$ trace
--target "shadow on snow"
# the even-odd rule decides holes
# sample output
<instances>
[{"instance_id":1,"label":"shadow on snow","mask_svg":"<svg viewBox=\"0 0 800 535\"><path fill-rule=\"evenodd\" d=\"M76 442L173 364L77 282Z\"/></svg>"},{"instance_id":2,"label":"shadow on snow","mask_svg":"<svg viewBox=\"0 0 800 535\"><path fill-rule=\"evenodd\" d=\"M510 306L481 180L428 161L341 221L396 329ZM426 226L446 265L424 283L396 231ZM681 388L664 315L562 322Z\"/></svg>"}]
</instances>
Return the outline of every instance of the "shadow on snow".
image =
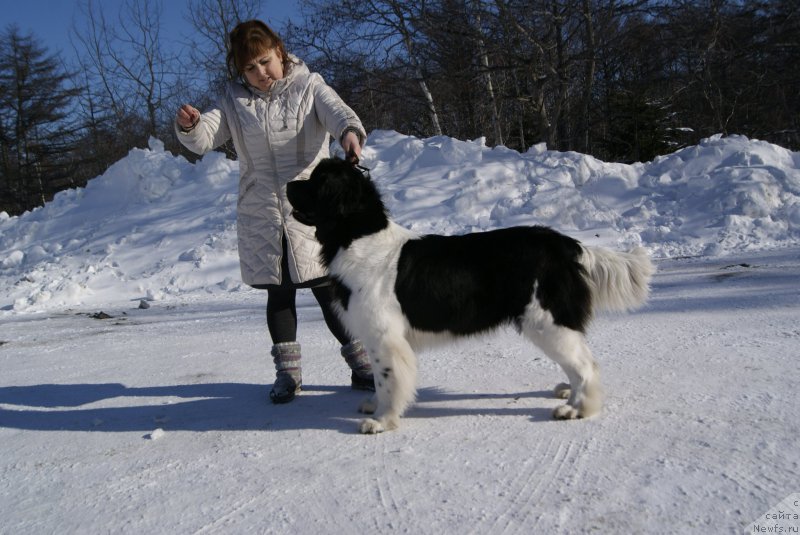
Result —
<instances>
[{"instance_id":1,"label":"shadow on snow","mask_svg":"<svg viewBox=\"0 0 800 535\"><path fill-rule=\"evenodd\" d=\"M356 433L356 421L363 416L356 411L359 402L367 395L363 392L353 392L346 386L310 385L302 387L304 392L288 405L273 405L268 400L268 387L262 384L220 383L146 387L130 387L117 383L101 384L47 384L0 387L0 427L42 431L129 432L149 433L158 428L168 431L279 431L303 429L332 430L349 434ZM434 388L423 388L418 391L418 402L407 411L407 418L435 418L476 415L526 416L532 421L549 421L552 408L534 407L520 401L529 398L549 398L553 395L546 391L494 394L470 394L450 393ZM471 401L470 407L459 407L457 401ZM485 400L484 406L475 407L475 400Z\"/></svg>"}]
</instances>

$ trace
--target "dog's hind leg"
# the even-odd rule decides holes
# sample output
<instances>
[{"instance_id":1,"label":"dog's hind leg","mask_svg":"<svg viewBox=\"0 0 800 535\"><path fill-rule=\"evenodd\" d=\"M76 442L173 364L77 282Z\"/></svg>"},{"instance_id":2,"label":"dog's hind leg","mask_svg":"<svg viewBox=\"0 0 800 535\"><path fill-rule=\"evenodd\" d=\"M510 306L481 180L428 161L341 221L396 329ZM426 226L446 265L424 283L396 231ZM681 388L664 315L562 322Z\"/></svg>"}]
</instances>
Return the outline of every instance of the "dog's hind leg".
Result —
<instances>
[{"instance_id":1,"label":"dog's hind leg","mask_svg":"<svg viewBox=\"0 0 800 535\"><path fill-rule=\"evenodd\" d=\"M553 416L557 419L571 419L591 417L602 409L602 390L599 378L599 369L594 359L582 333L562 326L551 325L545 328L523 330L526 336L530 339L564 370L569 380L569 384L559 384L555 390L556 397L567 399L567 403L555 409Z\"/></svg>"},{"instance_id":2,"label":"dog's hind leg","mask_svg":"<svg viewBox=\"0 0 800 535\"><path fill-rule=\"evenodd\" d=\"M360 412L372 414L371 418L362 419L359 428L360 432L366 434L375 434L398 427L400 418L408 406L415 399L417 367L416 355L404 337L396 335L385 337L372 343L367 342L375 381L375 395L361 405Z\"/></svg>"}]
</instances>

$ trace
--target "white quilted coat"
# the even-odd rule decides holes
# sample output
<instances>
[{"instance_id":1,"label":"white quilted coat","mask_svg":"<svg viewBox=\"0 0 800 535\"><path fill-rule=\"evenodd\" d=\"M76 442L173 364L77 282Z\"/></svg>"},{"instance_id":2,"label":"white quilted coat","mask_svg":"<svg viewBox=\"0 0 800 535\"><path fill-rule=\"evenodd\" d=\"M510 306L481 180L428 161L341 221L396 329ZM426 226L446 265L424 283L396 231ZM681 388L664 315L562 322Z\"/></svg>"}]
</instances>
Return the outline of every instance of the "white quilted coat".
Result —
<instances>
[{"instance_id":1,"label":"white quilted coat","mask_svg":"<svg viewBox=\"0 0 800 535\"><path fill-rule=\"evenodd\" d=\"M176 132L181 143L194 153L204 154L232 139L238 156L240 173L237 218L238 246L242 279L248 285L280 284L287 275L295 283L308 283L325 276L325 271L319 260L320 247L314 236L314 228L300 224L291 215L292 208L286 197L286 184L290 181L307 179L319 160L329 156L329 133L338 141L347 129L354 129L363 145L366 135L358 117L324 81L320 75L311 72L303 62L292 56L283 79L275 81L267 94L232 80L214 106L203 112L196 127L184 133L176 123ZM288 244L288 273L281 273L282 238L285 233Z\"/></svg>"}]
</instances>

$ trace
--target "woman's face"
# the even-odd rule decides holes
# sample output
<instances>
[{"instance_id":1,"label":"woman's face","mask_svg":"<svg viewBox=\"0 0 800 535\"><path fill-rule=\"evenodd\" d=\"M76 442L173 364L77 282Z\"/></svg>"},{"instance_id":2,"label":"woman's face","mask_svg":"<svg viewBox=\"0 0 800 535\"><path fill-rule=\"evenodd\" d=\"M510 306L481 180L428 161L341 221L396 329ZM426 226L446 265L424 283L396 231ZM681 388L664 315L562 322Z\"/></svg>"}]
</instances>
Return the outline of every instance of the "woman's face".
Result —
<instances>
[{"instance_id":1,"label":"woman's face","mask_svg":"<svg viewBox=\"0 0 800 535\"><path fill-rule=\"evenodd\" d=\"M273 49L265 52L244 65L243 73L248 83L258 89L263 91L267 91L275 80L279 80L284 77L283 60L278 51Z\"/></svg>"}]
</instances>

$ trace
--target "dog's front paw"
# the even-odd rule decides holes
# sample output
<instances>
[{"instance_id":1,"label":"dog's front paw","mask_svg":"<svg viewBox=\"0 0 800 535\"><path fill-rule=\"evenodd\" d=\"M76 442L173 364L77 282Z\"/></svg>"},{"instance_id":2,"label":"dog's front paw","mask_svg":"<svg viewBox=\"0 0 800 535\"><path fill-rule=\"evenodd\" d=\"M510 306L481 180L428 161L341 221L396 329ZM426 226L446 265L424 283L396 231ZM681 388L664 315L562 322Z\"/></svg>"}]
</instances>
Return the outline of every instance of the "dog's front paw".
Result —
<instances>
[{"instance_id":1,"label":"dog's front paw","mask_svg":"<svg viewBox=\"0 0 800 535\"><path fill-rule=\"evenodd\" d=\"M376 434L384 432L385 430L384 426L377 420L369 418L361 420L359 427L359 432L362 434Z\"/></svg>"},{"instance_id":2,"label":"dog's front paw","mask_svg":"<svg viewBox=\"0 0 800 535\"><path fill-rule=\"evenodd\" d=\"M384 416L379 418L367 418L360 421L359 428L360 433L365 434L375 434L396 429L399 425L399 418L395 416Z\"/></svg>"},{"instance_id":3,"label":"dog's front paw","mask_svg":"<svg viewBox=\"0 0 800 535\"><path fill-rule=\"evenodd\" d=\"M377 408L377 401L374 396L366 399L360 404L358 409L360 413L365 414L374 414Z\"/></svg>"},{"instance_id":4,"label":"dog's front paw","mask_svg":"<svg viewBox=\"0 0 800 535\"><path fill-rule=\"evenodd\" d=\"M576 408L568 404L566 404L556 408L553 413L553 418L560 420L569 420L582 418L583 416L580 411Z\"/></svg>"},{"instance_id":5,"label":"dog's front paw","mask_svg":"<svg viewBox=\"0 0 800 535\"><path fill-rule=\"evenodd\" d=\"M587 418L594 416L600 412L602 404L599 400L588 398L576 406L569 404L562 405L556 408L553 413L553 418L561 420L569 420Z\"/></svg>"}]
</instances>

